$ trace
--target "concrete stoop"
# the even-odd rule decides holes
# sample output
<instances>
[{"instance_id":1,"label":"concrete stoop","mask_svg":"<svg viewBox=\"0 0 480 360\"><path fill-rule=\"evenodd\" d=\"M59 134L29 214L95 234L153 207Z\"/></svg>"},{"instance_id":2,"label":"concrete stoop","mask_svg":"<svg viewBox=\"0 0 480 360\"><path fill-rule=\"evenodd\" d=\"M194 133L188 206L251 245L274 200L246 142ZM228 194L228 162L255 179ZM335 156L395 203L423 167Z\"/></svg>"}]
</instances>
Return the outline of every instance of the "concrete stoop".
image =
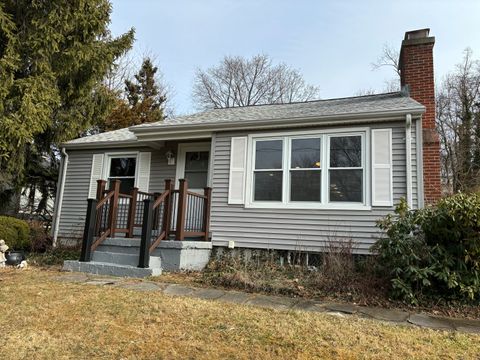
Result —
<instances>
[{"instance_id":1,"label":"concrete stoop","mask_svg":"<svg viewBox=\"0 0 480 360\"><path fill-rule=\"evenodd\" d=\"M202 270L207 264L209 260L212 247L211 242L199 241L178 241L170 240L162 241L150 256L149 268L138 268L140 245L140 239L136 238L111 238L106 240L94 251L91 262L84 262L69 260L64 262L63 269L69 271L82 272L101 275L106 275L126 277L139 277L156 276L161 275L163 270L172 272L186 270Z\"/></svg>"}]
</instances>

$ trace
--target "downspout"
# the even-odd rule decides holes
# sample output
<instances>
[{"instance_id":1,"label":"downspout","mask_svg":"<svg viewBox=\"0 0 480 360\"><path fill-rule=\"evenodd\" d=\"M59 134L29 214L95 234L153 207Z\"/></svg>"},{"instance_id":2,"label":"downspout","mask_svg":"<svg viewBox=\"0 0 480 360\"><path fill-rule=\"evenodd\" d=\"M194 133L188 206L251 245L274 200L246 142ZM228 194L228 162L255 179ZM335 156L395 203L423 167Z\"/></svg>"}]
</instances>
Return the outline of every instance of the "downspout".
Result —
<instances>
[{"instance_id":1,"label":"downspout","mask_svg":"<svg viewBox=\"0 0 480 360\"><path fill-rule=\"evenodd\" d=\"M412 167L411 163L412 157L411 159L412 153L412 143L411 145L412 139L411 130L412 122L412 118L411 114L407 114L406 117L406 126L405 124L406 134L405 138L406 144L406 181L407 203L410 209L413 204L412 197Z\"/></svg>"},{"instance_id":2,"label":"downspout","mask_svg":"<svg viewBox=\"0 0 480 360\"><path fill-rule=\"evenodd\" d=\"M417 196L418 208L424 208L424 194L423 171L423 139L422 122L421 118L416 121L416 150L417 172Z\"/></svg>"},{"instance_id":3,"label":"downspout","mask_svg":"<svg viewBox=\"0 0 480 360\"><path fill-rule=\"evenodd\" d=\"M57 190L55 208L55 216L53 222L53 247L55 248L57 245L57 241L59 228L59 224L63 199L65 181L68 163L68 155L64 148L61 148L61 155L62 153L60 168L60 173L59 182Z\"/></svg>"}]
</instances>

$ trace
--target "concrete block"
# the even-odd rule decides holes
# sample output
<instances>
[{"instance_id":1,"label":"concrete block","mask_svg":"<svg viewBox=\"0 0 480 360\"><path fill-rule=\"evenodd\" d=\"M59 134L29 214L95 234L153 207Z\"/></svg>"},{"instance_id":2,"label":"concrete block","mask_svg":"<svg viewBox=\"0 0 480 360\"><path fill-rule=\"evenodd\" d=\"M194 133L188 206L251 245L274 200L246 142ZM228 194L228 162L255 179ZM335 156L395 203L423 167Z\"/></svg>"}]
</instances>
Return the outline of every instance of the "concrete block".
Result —
<instances>
[{"instance_id":1,"label":"concrete block","mask_svg":"<svg viewBox=\"0 0 480 360\"><path fill-rule=\"evenodd\" d=\"M157 276L162 274L162 268L140 268L131 266L108 263L94 262L96 261L87 262L83 262L72 260L66 260L64 263L63 269L69 271L82 272L101 275L106 275L122 277L134 277L141 278L151 276Z\"/></svg>"}]
</instances>

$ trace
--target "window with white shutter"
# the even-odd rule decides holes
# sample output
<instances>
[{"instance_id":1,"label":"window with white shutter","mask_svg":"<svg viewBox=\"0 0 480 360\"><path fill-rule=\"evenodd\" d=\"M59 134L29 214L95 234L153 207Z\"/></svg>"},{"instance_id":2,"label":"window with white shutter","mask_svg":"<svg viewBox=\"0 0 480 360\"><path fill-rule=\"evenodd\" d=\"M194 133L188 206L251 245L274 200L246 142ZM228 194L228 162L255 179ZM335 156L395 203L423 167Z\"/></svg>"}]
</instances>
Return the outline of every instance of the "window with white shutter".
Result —
<instances>
[{"instance_id":1,"label":"window with white shutter","mask_svg":"<svg viewBox=\"0 0 480 360\"><path fill-rule=\"evenodd\" d=\"M151 152L140 152L138 156L138 164L137 181L136 185L139 189L139 190L144 192L148 192L149 188L150 175L151 161Z\"/></svg>"},{"instance_id":2,"label":"window with white shutter","mask_svg":"<svg viewBox=\"0 0 480 360\"><path fill-rule=\"evenodd\" d=\"M232 137L231 142L230 165L229 182L228 204L244 204L245 192L245 181L247 145L247 137Z\"/></svg>"},{"instance_id":3,"label":"window with white shutter","mask_svg":"<svg viewBox=\"0 0 480 360\"><path fill-rule=\"evenodd\" d=\"M372 132L372 206L393 206L393 186L392 163L392 129L374 129Z\"/></svg>"},{"instance_id":4,"label":"window with white shutter","mask_svg":"<svg viewBox=\"0 0 480 360\"><path fill-rule=\"evenodd\" d=\"M92 163L90 181L88 194L88 198L96 198L97 186L97 180L98 180L102 178L103 170L104 154L94 154L92 158Z\"/></svg>"}]
</instances>

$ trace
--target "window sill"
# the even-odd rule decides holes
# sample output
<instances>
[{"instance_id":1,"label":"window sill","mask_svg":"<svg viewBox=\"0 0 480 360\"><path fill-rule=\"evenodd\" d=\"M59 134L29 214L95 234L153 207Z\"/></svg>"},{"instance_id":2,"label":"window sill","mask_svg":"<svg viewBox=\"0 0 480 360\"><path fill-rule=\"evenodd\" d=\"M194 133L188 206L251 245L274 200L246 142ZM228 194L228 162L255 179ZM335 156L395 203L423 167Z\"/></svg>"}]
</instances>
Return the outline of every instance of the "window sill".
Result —
<instances>
[{"instance_id":1,"label":"window sill","mask_svg":"<svg viewBox=\"0 0 480 360\"><path fill-rule=\"evenodd\" d=\"M276 202L256 202L254 203L246 203L244 208L259 209L283 209L316 210L346 210L365 211L369 211L373 209L370 205L347 203L349 204L327 204L307 203L309 202L301 203L291 203L287 204Z\"/></svg>"}]
</instances>

